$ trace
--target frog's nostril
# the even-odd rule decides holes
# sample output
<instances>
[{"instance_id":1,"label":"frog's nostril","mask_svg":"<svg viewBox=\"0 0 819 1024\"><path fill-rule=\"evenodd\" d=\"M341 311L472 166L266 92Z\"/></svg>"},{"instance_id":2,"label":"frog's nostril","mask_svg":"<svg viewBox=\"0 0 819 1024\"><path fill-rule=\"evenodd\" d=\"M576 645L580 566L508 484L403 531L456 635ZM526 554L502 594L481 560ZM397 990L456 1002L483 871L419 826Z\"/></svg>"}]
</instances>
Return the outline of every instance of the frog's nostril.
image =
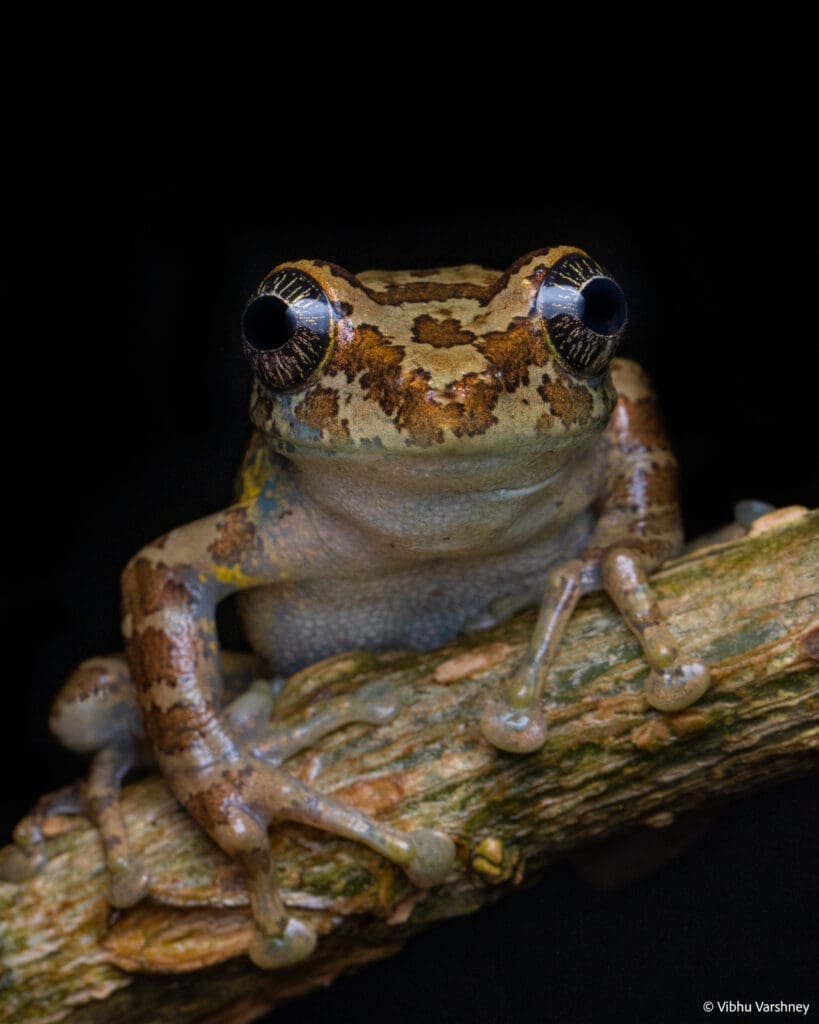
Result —
<instances>
[{"instance_id":1,"label":"frog's nostril","mask_svg":"<svg viewBox=\"0 0 819 1024\"><path fill-rule=\"evenodd\" d=\"M603 277L594 277L581 289L578 314L584 325L590 330L599 335L610 336L617 334L624 326L627 316L627 307L625 297L621 289L613 280Z\"/></svg>"},{"instance_id":2,"label":"frog's nostril","mask_svg":"<svg viewBox=\"0 0 819 1024\"><path fill-rule=\"evenodd\" d=\"M245 340L250 347L257 351L271 351L283 347L291 338L298 325L291 307L281 299L272 295L262 295L253 300L245 311L242 322L242 331Z\"/></svg>"}]
</instances>

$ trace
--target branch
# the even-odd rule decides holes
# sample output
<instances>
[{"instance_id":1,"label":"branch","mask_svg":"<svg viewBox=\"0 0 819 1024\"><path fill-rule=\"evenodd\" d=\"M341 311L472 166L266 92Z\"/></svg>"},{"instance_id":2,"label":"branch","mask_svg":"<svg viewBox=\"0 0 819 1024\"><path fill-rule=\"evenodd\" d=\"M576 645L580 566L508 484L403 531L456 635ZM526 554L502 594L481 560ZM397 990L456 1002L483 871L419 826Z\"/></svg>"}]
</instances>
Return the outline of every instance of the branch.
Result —
<instances>
[{"instance_id":1,"label":"branch","mask_svg":"<svg viewBox=\"0 0 819 1024\"><path fill-rule=\"evenodd\" d=\"M640 692L647 671L637 644L605 596L586 598L570 624L550 677L547 743L538 754L521 757L497 752L481 739L478 724L484 701L521 657L532 626L531 612L431 653L346 654L311 667L289 680L276 712L282 718L303 715L312 702L381 678L398 684L405 698L400 714L387 726L346 726L288 764L295 775L400 827L432 826L446 830L458 843L458 863L446 884L432 891L415 891L400 871L363 847L291 823L275 829L271 839L287 904L322 936L316 953L305 964L279 972L259 972L244 955L251 935L248 900L239 871L179 807L159 778L149 777L128 788L123 799L131 842L152 873L151 899L125 912L110 912L105 897L107 881L97 832L81 819L54 817L48 823L50 861L42 874L23 884L0 883L0 1021L162 1021L237 1024L255 1019L276 1004L327 983L350 968L396 952L412 933L436 920L478 909L508 889L534 880L548 862L577 849L644 825L662 829L683 812L819 768L819 513L787 508L759 520L749 537L695 551L663 567L653 580L672 629L683 647L712 666L713 687L697 706L666 716L647 707Z\"/></svg>"}]
</instances>

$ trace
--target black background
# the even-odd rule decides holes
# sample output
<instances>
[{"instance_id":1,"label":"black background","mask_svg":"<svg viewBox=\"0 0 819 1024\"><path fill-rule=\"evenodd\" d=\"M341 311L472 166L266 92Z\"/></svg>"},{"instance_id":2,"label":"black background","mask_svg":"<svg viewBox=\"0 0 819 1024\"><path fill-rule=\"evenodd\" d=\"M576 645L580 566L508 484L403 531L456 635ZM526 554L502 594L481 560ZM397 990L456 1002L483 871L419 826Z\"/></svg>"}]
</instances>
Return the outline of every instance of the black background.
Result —
<instances>
[{"instance_id":1,"label":"black background","mask_svg":"<svg viewBox=\"0 0 819 1024\"><path fill-rule=\"evenodd\" d=\"M58 787L83 771L81 761L57 749L46 733L47 704L70 668L84 657L118 648L117 575L127 558L151 537L225 504L247 429L248 372L238 349L238 321L245 298L270 266L293 257L323 257L355 270L478 262L503 267L530 249L564 241L584 247L612 271L630 298L631 328L622 352L643 362L659 390L681 466L684 511L689 535L728 522L734 501L748 496L782 504L819 504L815 427L817 379L814 302L804 284L798 196L750 212L723 188L704 201L675 194L562 201L517 183L490 192L520 197L506 209L453 188L403 202L386 192L377 202L337 193L329 203L280 183L256 199L191 182L157 188L79 178L21 201L13 211L23 229L11 306L19 318L6 347L6 460L9 485L4 614L7 658L3 738L2 832L4 837L38 793ZM472 917L440 925L394 960L374 966L274 1015L279 1023L353 1020L365 1013L394 1021L698 1021L706 999L817 1001L816 782L806 778L724 808L703 838L678 860L625 889L602 893L577 880L568 866L556 866L540 884Z\"/></svg>"}]
</instances>

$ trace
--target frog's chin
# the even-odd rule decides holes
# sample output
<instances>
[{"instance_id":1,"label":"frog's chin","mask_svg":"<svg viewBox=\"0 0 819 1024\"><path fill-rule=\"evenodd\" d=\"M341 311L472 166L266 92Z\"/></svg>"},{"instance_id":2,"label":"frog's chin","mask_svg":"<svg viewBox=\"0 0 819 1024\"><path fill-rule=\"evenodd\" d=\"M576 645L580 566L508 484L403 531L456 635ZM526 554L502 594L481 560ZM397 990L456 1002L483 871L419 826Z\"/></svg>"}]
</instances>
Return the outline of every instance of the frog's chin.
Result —
<instances>
[{"instance_id":1,"label":"frog's chin","mask_svg":"<svg viewBox=\"0 0 819 1024\"><path fill-rule=\"evenodd\" d=\"M304 451L292 457L302 492L307 499L346 522L354 524L404 554L469 554L479 550L501 550L505 546L522 544L551 525L575 518L592 502L596 484L597 451L586 438L587 451L575 449L489 453L467 457L368 460L356 458L311 458Z\"/></svg>"}]
</instances>

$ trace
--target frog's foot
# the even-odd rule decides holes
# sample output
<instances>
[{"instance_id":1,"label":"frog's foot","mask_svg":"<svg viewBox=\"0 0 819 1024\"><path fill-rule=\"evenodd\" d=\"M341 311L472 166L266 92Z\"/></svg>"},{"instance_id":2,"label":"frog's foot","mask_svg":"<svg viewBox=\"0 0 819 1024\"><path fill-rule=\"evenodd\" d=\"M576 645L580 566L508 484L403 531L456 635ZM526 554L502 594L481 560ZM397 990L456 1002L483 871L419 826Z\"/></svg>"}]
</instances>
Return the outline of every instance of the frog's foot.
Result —
<instances>
[{"instance_id":1,"label":"frog's foot","mask_svg":"<svg viewBox=\"0 0 819 1024\"><path fill-rule=\"evenodd\" d=\"M130 858L112 867L109 861L110 880L109 885L109 903L116 908L126 908L134 905L147 895L150 883L150 876L140 861L136 858Z\"/></svg>"},{"instance_id":2,"label":"frog's foot","mask_svg":"<svg viewBox=\"0 0 819 1024\"><path fill-rule=\"evenodd\" d=\"M0 850L0 879L15 882L23 881L39 873L47 862L46 844L44 830L46 820L56 815L75 815L84 813L84 807L78 786L73 785L42 797L29 814L18 823L13 834L14 842Z\"/></svg>"},{"instance_id":3,"label":"frog's foot","mask_svg":"<svg viewBox=\"0 0 819 1024\"><path fill-rule=\"evenodd\" d=\"M318 739L348 724L359 722L381 724L393 719L401 704L400 693L389 683L375 682L366 685L353 694L341 696L327 702L322 708L303 723L293 726L283 727L269 726L253 748L254 755L274 765L279 765L288 758L313 745Z\"/></svg>"},{"instance_id":4,"label":"frog's foot","mask_svg":"<svg viewBox=\"0 0 819 1024\"><path fill-rule=\"evenodd\" d=\"M775 511L776 506L766 502L754 499L745 499L736 503L734 507L734 516L736 523L743 527L746 531L750 530L756 520L763 516Z\"/></svg>"},{"instance_id":5,"label":"frog's foot","mask_svg":"<svg viewBox=\"0 0 819 1024\"><path fill-rule=\"evenodd\" d=\"M317 937L313 929L295 918L288 918L282 935L265 935L259 928L255 928L248 953L251 959L261 969L276 969L286 967L299 962L310 956L314 950L317 942Z\"/></svg>"},{"instance_id":6,"label":"frog's foot","mask_svg":"<svg viewBox=\"0 0 819 1024\"><path fill-rule=\"evenodd\" d=\"M534 752L542 747L546 737L546 726L544 718L538 709L532 706L516 707L502 700L488 702L481 720L481 729L484 736L492 745L501 750L518 754Z\"/></svg>"},{"instance_id":7,"label":"frog's foot","mask_svg":"<svg viewBox=\"0 0 819 1024\"><path fill-rule=\"evenodd\" d=\"M687 661L683 659L664 621L656 599L649 585L639 552L619 547L608 550L603 560L602 571L604 585L629 626L640 642L651 671L645 685L645 697L653 707L663 711L676 711L691 705L706 692L710 684L710 673L705 665L697 661Z\"/></svg>"},{"instance_id":8,"label":"frog's foot","mask_svg":"<svg viewBox=\"0 0 819 1024\"><path fill-rule=\"evenodd\" d=\"M455 849L453 841L443 833L428 829L416 829L408 835L415 851L409 862L403 865L406 875L418 888L430 888L443 882L454 864Z\"/></svg>"},{"instance_id":9,"label":"frog's foot","mask_svg":"<svg viewBox=\"0 0 819 1024\"><path fill-rule=\"evenodd\" d=\"M225 852L239 859L247 883L256 930L250 954L259 966L284 966L310 954L315 940L305 925L292 923L280 897L267 833L268 823L284 820L298 822L362 843L404 869L414 883L425 888L443 882L454 862L455 844L446 835L423 828L407 834L371 819L358 810L322 794L279 769L253 756L246 756L238 763L209 765L207 770L192 771L186 776L185 791L189 794L191 810ZM226 792L231 779L236 779L236 788Z\"/></svg>"},{"instance_id":10,"label":"frog's foot","mask_svg":"<svg viewBox=\"0 0 819 1024\"><path fill-rule=\"evenodd\" d=\"M47 859L42 849L30 850L25 849L15 843L0 848L0 881L15 882L22 882L37 874L45 864Z\"/></svg>"},{"instance_id":11,"label":"frog's foot","mask_svg":"<svg viewBox=\"0 0 819 1024\"><path fill-rule=\"evenodd\" d=\"M701 698L710 686L710 673L707 666L699 662L677 663L671 668L664 669L652 668L644 685L644 695L649 704L658 710L666 712L678 711L691 705Z\"/></svg>"}]
</instances>

